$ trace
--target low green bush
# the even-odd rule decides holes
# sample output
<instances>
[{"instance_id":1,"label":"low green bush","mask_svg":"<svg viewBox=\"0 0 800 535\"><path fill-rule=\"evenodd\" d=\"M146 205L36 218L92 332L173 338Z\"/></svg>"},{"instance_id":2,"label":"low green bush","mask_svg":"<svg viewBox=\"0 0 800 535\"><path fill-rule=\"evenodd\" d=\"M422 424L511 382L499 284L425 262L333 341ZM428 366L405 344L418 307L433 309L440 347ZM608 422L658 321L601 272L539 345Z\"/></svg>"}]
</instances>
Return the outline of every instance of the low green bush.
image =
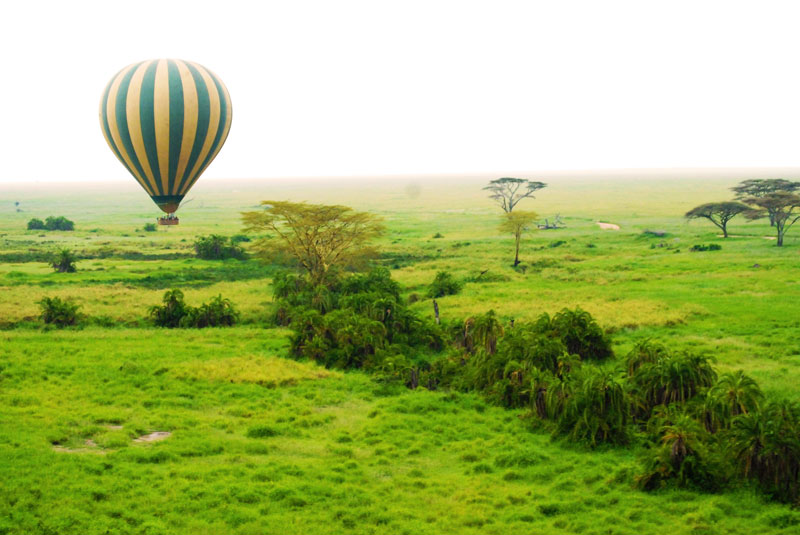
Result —
<instances>
[{"instance_id":1,"label":"low green bush","mask_svg":"<svg viewBox=\"0 0 800 535\"><path fill-rule=\"evenodd\" d=\"M69 249L63 249L58 253L57 253L50 263L52 267L56 272L63 273L72 273L77 271L76 265L77 257Z\"/></svg>"},{"instance_id":2,"label":"low green bush","mask_svg":"<svg viewBox=\"0 0 800 535\"><path fill-rule=\"evenodd\" d=\"M246 253L242 248L227 237L213 234L208 236L202 236L197 238L194 243L194 249L198 258L208 260L223 260L231 258L242 260L246 257Z\"/></svg>"},{"instance_id":3,"label":"low green bush","mask_svg":"<svg viewBox=\"0 0 800 535\"><path fill-rule=\"evenodd\" d=\"M40 219L36 218L33 218L27 222L27 230L45 230L45 226L44 222Z\"/></svg>"},{"instance_id":4,"label":"low green bush","mask_svg":"<svg viewBox=\"0 0 800 535\"><path fill-rule=\"evenodd\" d=\"M192 307L184 302L184 293L177 289L165 292L161 305L152 306L149 310L149 317L156 326L171 328L197 328L231 326L235 325L240 320L240 315L231 301L220 295L214 298L208 303L204 303L198 307Z\"/></svg>"},{"instance_id":5,"label":"low green bush","mask_svg":"<svg viewBox=\"0 0 800 535\"><path fill-rule=\"evenodd\" d=\"M80 316L79 312L80 305L71 302L57 297L45 297L38 302L41 312L39 317L45 324L55 326L61 328L75 325L79 322Z\"/></svg>"},{"instance_id":6,"label":"low green bush","mask_svg":"<svg viewBox=\"0 0 800 535\"><path fill-rule=\"evenodd\" d=\"M692 246L689 250L691 252L696 252L715 251L723 249L721 245L712 243L707 245L697 244Z\"/></svg>"}]
</instances>

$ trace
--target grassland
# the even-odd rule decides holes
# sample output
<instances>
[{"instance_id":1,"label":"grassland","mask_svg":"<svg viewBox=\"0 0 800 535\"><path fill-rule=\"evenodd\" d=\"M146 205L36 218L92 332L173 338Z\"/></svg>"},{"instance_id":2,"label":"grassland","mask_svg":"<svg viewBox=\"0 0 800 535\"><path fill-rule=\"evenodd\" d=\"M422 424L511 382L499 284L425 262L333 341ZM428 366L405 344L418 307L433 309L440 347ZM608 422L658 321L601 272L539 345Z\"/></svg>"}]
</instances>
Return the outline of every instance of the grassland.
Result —
<instances>
[{"instance_id":1,"label":"grassland","mask_svg":"<svg viewBox=\"0 0 800 535\"><path fill-rule=\"evenodd\" d=\"M531 233L522 244L524 272L512 270L513 237L498 234L499 211L479 190L484 181L456 178L434 182L418 181L420 195L408 194L409 179L364 182L242 181L199 183L178 228L139 231L155 214L148 198L133 188L95 185L50 187L0 186L0 379L0 533L654 533L794 533L800 523L800 512L766 502L747 488L714 495L680 491L645 494L630 487L638 456L636 447L593 451L556 442L534 429L521 412L493 408L474 395L398 390L357 372L336 373L284 359L288 331L263 328L273 270L252 260L216 262L193 259L191 245L197 235L240 233L239 213L268 198L344 204L382 214L388 229L381 259L410 294L422 295L437 271L445 269L471 280L487 269L488 282L468 282L461 294L438 300L443 316L456 318L493 308L504 320L529 318L576 304L591 312L612 335L618 355L645 337L713 355L720 370L745 369L768 393L796 399L800 370L800 323L795 310L800 291L800 231L776 249L768 224L734 220L729 230L736 236L723 241L711 224L687 223L679 216L696 204L729 198L730 177L702 180L558 179L525 206L548 218L560 212L568 228ZM149 327L144 319L148 308L173 286L183 289L191 305L221 293L242 309L243 326L227 329L165 331ZM36 301L45 296L73 297L90 319L82 330L44 331L38 326ZM76 274L56 274L40 259L60 247L72 248L82 257ZM27 219L61 214L77 222L75 233L24 231ZM143 444L133 439L156 430L173 433L167 440ZM721 243L721 251L689 253L692 244ZM430 299L412 305L425 315L433 314ZM600 230L597 220L619 224L620 231ZM645 229L661 231L665 236L642 234Z\"/></svg>"}]
</instances>

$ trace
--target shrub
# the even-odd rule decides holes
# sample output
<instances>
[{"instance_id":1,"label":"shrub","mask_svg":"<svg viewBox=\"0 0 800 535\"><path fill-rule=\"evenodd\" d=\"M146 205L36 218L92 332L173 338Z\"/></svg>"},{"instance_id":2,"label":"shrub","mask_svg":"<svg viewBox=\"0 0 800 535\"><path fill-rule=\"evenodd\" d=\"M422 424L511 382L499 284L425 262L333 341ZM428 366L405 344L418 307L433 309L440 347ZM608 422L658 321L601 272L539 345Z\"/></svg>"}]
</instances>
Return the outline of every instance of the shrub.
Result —
<instances>
[{"instance_id":1,"label":"shrub","mask_svg":"<svg viewBox=\"0 0 800 535\"><path fill-rule=\"evenodd\" d=\"M776 401L766 406L763 411L743 414L734 419L730 435L731 453L741 475L757 482L763 491L774 498L784 502L797 503L800 498L800 403L788 401Z\"/></svg>"},{"instance_id":2,"label":"shrub","mask_svg":"<svg viewBox=\"0 0 800 535\"><path fill-rule=\"evenodd\" d=\"M564 308L550 319L547 314L543 314L537 321L543 332L549 332L563 341L566 346L568 353L578 355L584 360L603 360L613 355L610 339L606 336L603 330L589 313L579 308L572 310Z\"/></svg>"},{"instance_id":3,"label":"shrub","mask_svg":"<svg viewBox=\"0 0 800 535\"><path fill-rule=\"evenodd\" d=\"M376 268L367 273L329 280L326 285L311 285L308 276L282 274L275 277L273 284L276 299L275 320L287 322L294 333L291 339L291 352L296 356L312 359L330 367L384 369L387 375L396 377L417 367L415 355L425 350L441 349L443 341L439 327L424 321L407 307L400 296L400 288L386 268ZM385 361L403 355L407 356L408 366L384 366ZM411 383L418 384L418 378Z\"/></svg>"},{"instance_id":4,"label":"shrub","mask_svg":"<svg viewBox=\"0 0 800 535\"><path fill-rule=\"evenodd\" d=\"M563 240L555 240L557 241L550 242L548 245L549 248L556 248L566 244L567 242Z\"/></svg>"},{"instance_id":5,"label":"shrub","mask_svg":"<svg viewBox=\"0 0 800 535\"><path fill-rule=\"evenodd\" d=\"M55 217L51 216L46 218L44 225L45 229L49 230L70 231L74 231L74 222L62 216Z\"/></svg>"},{"instance_id":6,"label":"shrub","mask_svg":"<svg viewBox=\"0 0 800 535\"><path fill-rule=\"evenodd\" d=\"M634 390L638 405L643 412L648 415L654 406L661 405L668 405L672 403L683 403L692 398L703 389L712 386L716 380L717 376L709 360L705 357L688 353L673 355L666 353L660 355L655 361L643 363L635 372L632 377Z\"/></svg>"},{"instance_id":7,"label":"shrub","mask_svg":"<svg viewBox=\"0 0 800 535\"><path fill-rule=\"evenodd\" d=\"M746 375L741 371L733 373L727 373L721 376L718 380L706 393L700 406L700 418L708 431L712 433L730 428L733 418L740 415L758 412L764 397L758 385L753 379Z\"/></svg>"},{"instance_id":8,"label":"shrub","mask_svg":"<svg viewBox=\"0 0 800 535\"><path fill-rule=\"evenodd\" d=\"M194 249L198 258L209 260L222 260L230 258L240 259L244 259L246 255L243 249L236 244L231 242L227 237L213 234L208 236L202 236L197 238L194 243Z\"/></svg>"},{"instance_id":9,"label":"shrub","mask_svg":"<svg viewBox=\"0 0 800 535\"><path fill-rule=\"evenodd\" d=\"M432 298L436 298L458 294L462 288L462 283L454 278L452 274L446 271L439 271L434 280L429 287L427 295Z\"/></svg>"},{"instance_id":10,"label":"shrub","mask_svg":"<svg viewBox=\"0 0 800 535\"><path fill-rule=\"evenodd\" d=\"M40 219L36 218L32 218L27 224L27 229L30 230L44 230L45 226L44 222Z\"/></svg>"},{"instance_id":11,"label":"shrub","mask_svg":"<svg viewBox=\"0 0 800 535\"><path fill-rule=\"evenodd\" d=\"M557 423L557 432L574 440L588 443L593 446L602 443L624 444L629 440L628 422L631 404L621 380L610 373L594 368L584 368L572 389L571 395L565 398L564 406Z\"/></svg>"},{"instance_id":12,"label":"shrub","mask_svg":"<svg viewBox=\"0 0 800 535\"><path fill-rule=\"evenodd\" d=\"M151 319L156 326L171 328L182 327L189 327L200 328L222 326L231 326L238 322L240 315L230 300L224 298L220 295L196 308L187 305L184 301L184 294L177 288L164 293L161 306L156 305L150 308L149 313Z\"/></svg>"},{"instance_id":13,"label":"shrub","mask_svg":"<svg viewBox=\"0 0 800 535\"><path fill-rule=\"evenodd\" d=\"M77 257L68 249L62 249L52 260L50 263L55 271L61 273L71 273L76 272L75 262L77 261Z\"/></svg>"},{"instance_id":14,"label":"shrub","mask_svg":"<svg viewBox=\"0 0 800 535\"><path fill-rule=\"evenodd\" d=\"M240 243L248 242L252 241L251 237L248 236L244 234L236 234L230 238L230 241L232 245L236 245Z\"/></svg>"},{"instance_id":15,"label":"shrub","mask_svg":"<svg viewBox=\"0 0 800 535\"><path fill-rule=\"evenodd\" d=\"M181 320L180 325L184 327L193 327L198 328L228 326L233 326L238 322L240 315L230 300L218 295L208 303L204 303L199 307L193 309L189 309L185 317Z\"/></svg>"},{"instance_id":16,"label":"shrub","mask_svg":"<svg viewBox=\"0 0 800 535\"><path fill-rule=\"evenodd\" d=\"M157 231L157 225L154 223L145 223L143 227L143 231L148 232L153 232Z\"/></svg>"},{"instance_id":17,"label":"shrub","mask_svg":"<svg viewBox=\"0 0 800 535\"><path fill-rule=\"evenodd\" d=\"M46 324L61 327L76 325L80 318L78 311L81 306L58 297L50 298L45 296L42 300L38 301L41 310L40 319Z\"/></svg>"},{"instance_id":18,"label":"shrub","mask_svg":"<svg viewBox=\"0 0 800 535\"><path fill-rule=\"evenodd\" d=\"M156 305L149 309L149 314L155 325L161 327L174 328L181 326L181 321L188 313L188 307L184 301L184 295L182 291L177 289L166 291L163 297L161 306Z\"/></svg>"},{"instance_id":19,"label":"shrub","mask_svg":"<svg viewBox=\"0 0 800 535\"><path fill-rule=\"evenodd\" d=\"M722 246L718 244L712 244L714 243L706 245L698 244L692 246L689 250L691 252L697 252L714 251L721 250Z\"/></svg>"},{"instance_id":20,"label":"shrub","mask_svg":"<svg viewBox=\"0 0 800 535\"><path fill-rule=\"evenodd\" d=\"M651 447L644 461L644 471L635 478L636 486L644 490L655 490L673 484L678 487L685 487L711 491L719 489L725 482L725 475L722 464L717 456L715 456L710 437L701 424L685 414L679 412L673 421L665 422L659 429L659 443Z\"/></svg>"},{"instance_id":21,"label":"shrub","mask_svg":"<svg viewBox=\"0 0 800 535\"><path fill-rule=\"evenodd\" d=\"M444 237L439 231L432 236L433 239L439 239L444 238Z\"/></svg>"}]
</instances>

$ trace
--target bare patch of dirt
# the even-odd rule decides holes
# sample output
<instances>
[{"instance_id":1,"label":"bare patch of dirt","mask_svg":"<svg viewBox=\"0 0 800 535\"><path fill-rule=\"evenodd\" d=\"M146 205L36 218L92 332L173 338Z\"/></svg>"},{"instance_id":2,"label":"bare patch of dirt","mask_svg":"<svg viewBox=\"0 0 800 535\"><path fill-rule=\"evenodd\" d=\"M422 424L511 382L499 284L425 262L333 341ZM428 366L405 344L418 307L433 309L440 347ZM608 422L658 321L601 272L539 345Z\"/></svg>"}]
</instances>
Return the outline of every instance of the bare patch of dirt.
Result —
<instances>
[{"instance_id":1,"label":"bare patch of dirt","mask_svg":"<svg viewBox=\"0 0 800 535\"><path fill-rule=\"evenodd\" d=\"M171 436L172 432L162 431L157 431L138 437L132 441L141 443L145 442L153 442L163 440Z\"/></svg>"},{"instance_id":2,"label":"bare patch of dirt","mask_svg":"<svg viewBox=\"0 0 800 535\"><path fill-rule=\"evenodd\" d=\"M60 445L53 445L52 447L54 451L64 453L74 454L87 453L105 455L107 451L99 448L97 444L91 439L87 439L85 442L85 447L76 448L72 448Z\"/></svg>"},{"instance_id":3,"label":"bare patch of dirt","mask_svg":"<svg viewBox=\"0 0 800 535\"><path fill-rule=\"evenodd\" d=\"M620 226L615 224L603 222L596 222L596 224L603 230L620 230Z\"/></svg>"}]
</instances>

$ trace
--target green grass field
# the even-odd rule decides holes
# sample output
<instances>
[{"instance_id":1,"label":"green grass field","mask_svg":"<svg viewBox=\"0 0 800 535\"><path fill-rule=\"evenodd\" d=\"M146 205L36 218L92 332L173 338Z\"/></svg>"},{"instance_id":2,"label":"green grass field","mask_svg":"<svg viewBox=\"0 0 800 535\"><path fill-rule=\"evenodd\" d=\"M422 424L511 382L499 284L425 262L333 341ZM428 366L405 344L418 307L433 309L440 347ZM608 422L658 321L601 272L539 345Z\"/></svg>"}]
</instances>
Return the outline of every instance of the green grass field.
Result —
<instances>
[{"instance_id":1,"label":"green grass field","mask_svg":"<svg viewBox=\"0 0 800 535\"><path fill-rule=\"evenodd\" d=\"M769 395L800 399L800 321L795 310L800 292L800 227L788 233L784 248L776 248L768 223L734 219L724 241L711 223L684 221L682 214L699 203L729 199L734 179L560 178L519 206L549 218L560 213L568 228L528 233L520 250L525 272L512 270L513 237L497 232L501 212L481 190L487 178L429 180L392 178L369 181L199 181L177 227L140 231L158 213L137 186L0 184L0 507L0 533L433 533L797 533L800 512L769 502L747 487L714 495L688 491L639 492L632 487L641 451L635 446L594 450L550 439L519 412L491 406L475 395L388 386L361 372L336 372L286 359L289 330L265 328L274 269L252 260L202 261L193 257L192 243L198 235L241 233L240 213L267 199L344 204L383 215L388 232L379 244L381 260L409 294L422 296L412 307L428 317L434 312L424 290L440 269L468 279L486 271L491 282L468 282L460 294L438 300L443 318L459 318L493 309L505 322L581 305L612 335L617 356L647 337L714 356L719 371L745 369ZM181 288L193 306L222 293L242 311L242 325L228 329L158 330L146 323L147 311L168 288ZM39 324L37 301L46 296L72 297L89 318L81 328L48 331ZM80 254L77 273L55 274L42 259L63 246ZM76 222L75 232L26 231L27 220L61 214ZM136 438L158 430L172 433L162 441L140 442ZM722 244L721 251L689 252L693 244ZM621 230L601 230L597 221L618 224Z\"/></svg>"}]
</instances>

